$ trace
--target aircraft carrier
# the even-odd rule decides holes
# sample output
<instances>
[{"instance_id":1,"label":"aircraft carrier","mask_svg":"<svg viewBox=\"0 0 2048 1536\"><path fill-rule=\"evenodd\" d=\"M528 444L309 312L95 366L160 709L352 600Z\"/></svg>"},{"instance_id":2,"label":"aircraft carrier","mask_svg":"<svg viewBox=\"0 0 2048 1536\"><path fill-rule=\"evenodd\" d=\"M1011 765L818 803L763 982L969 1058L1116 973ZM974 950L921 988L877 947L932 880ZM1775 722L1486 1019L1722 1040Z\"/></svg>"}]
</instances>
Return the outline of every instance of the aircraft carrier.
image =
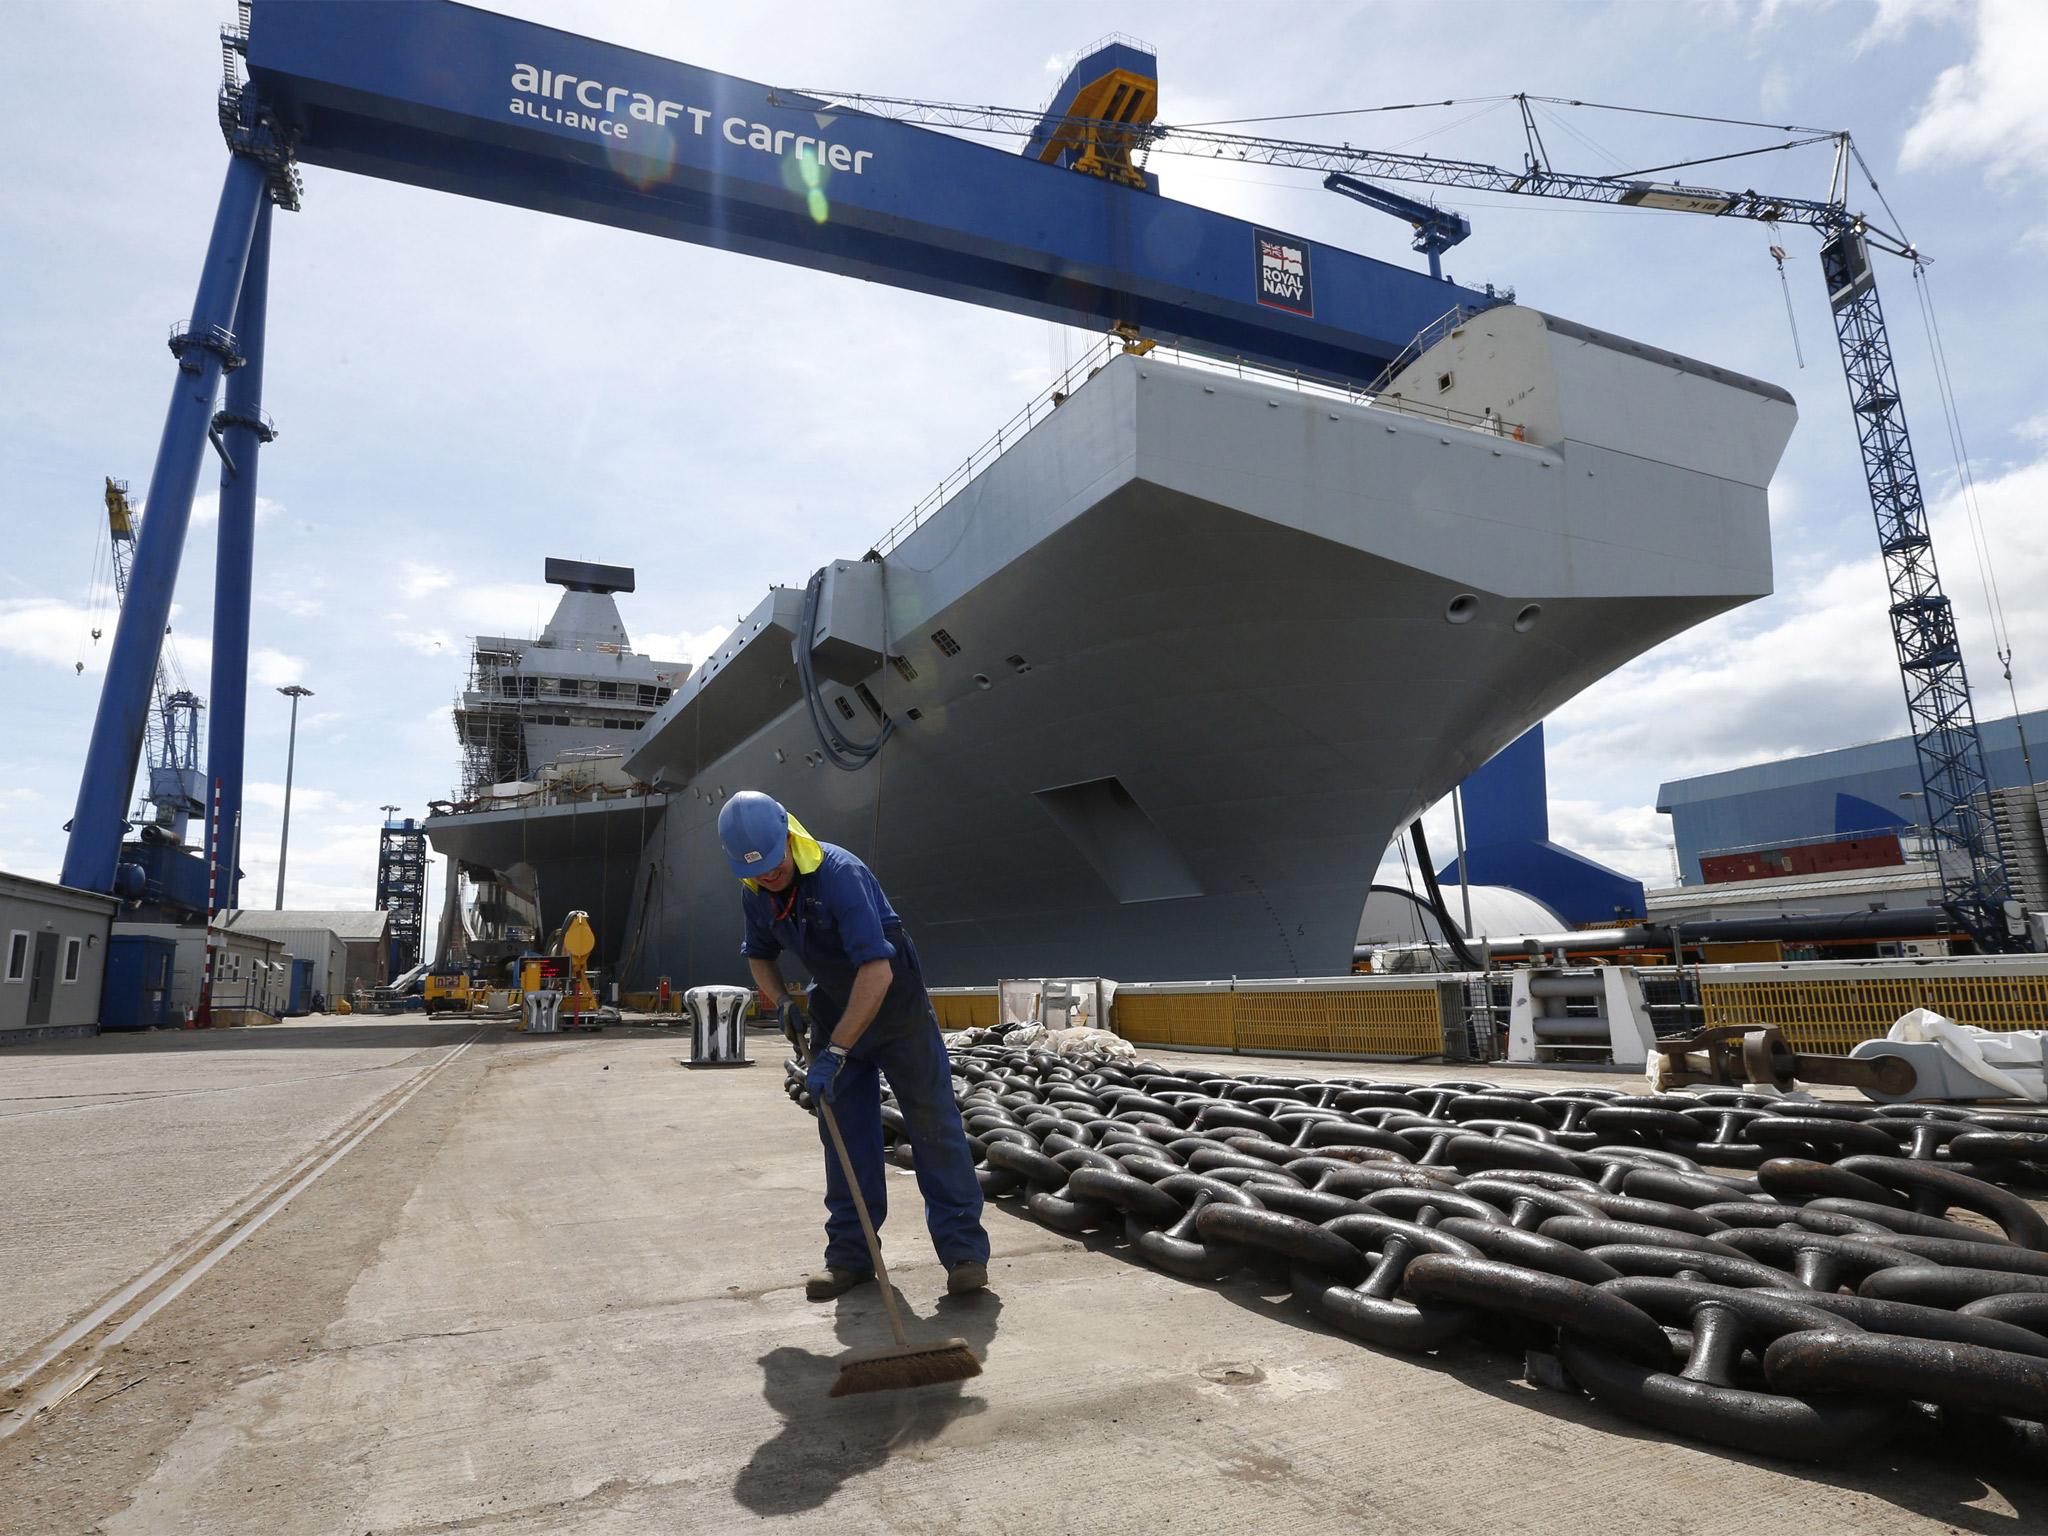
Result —
<instances>
[{"instance_id":1,"label":"aircraft carrier","mask_svg":"<svg viewBox=\"0 0 2048 1536\"><path fill-rule=\"evenodd\" d=\"M719 806L743 787L777 795L815 832L871 860L906 919L934 985L986 984L1000 975L1100 974L1127 980L1344 973L1373 871L1395 831L1533 723L1653 645L1771 589L1766 489L1796 417L1783 389L1510 304L1446 320L1371 397L1150 351L1115 356L916 525L880 547L774 591L633 732L621 756L633 793L433 817L435 846L484 865L518 851L535 873L544 924L574 905L605 907L602 955L628 987L741 979L736 898L714 834Z\"/></svg>"}]
</instances>

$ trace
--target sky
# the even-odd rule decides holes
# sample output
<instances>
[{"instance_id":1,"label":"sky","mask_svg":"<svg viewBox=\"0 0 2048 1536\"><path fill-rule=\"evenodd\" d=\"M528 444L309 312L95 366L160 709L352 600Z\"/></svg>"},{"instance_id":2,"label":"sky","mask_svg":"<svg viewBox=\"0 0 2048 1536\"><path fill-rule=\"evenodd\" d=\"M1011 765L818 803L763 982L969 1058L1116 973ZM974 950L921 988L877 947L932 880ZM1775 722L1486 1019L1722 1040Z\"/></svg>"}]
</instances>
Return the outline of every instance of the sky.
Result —
<instances>
[{"instance_id":1,"label":"sky","mask_svg":"<svg viewBox=\"0 0 2048 1536\"><path fill-rule=\"evenodd\" d=\"M861 551L1091 343L1086 332L739 256L313 168L301 212L276 218L265 404L281 433L262 461L242 863L252 904L274 886L289 707L273 688L302 683L286 901L297 908L370 906L382 805L420 815L458 779L451 711L471 634L536 632L554 605L540 572L549 554L634 565L639 589L621 607L638 649L698 660L767 588ZM490 8L774 85L1022 106L1042 104L1073 54L1112 26L1157 48L1163 121L1188 124L1454 99L1460 107L1244 125L1244 129L1518 163L1524 142L1508 92L1850 130L1926 269L1881 257L1880 277L1941 559L1984 718L2009 714L1981 570L2001 591L2022 708L2048 706L2048 388L2048 301L2034 276L2048 258L2048 7L2032 0L1676 0L1665 3L1102 4L726 4L500 0ZM188 311L225 158L213 114L226 3L0 3L0 76L14 125L0 206L8 317L0 338L0 627L0 869L55 878L109 644L101 477L146 483L173 371L163 336ZM1676 638L1562 707L1548 722L1553 838L1655 884L1672 880L1669 822L1652 808L1662 780L1901 732L1905 723L1869 509L1810 231L1484 195L1444 195L1475 227L1445 266L1461 283L1511 285L1526 303L1787 386L1802 416L1771 492L1776 593ZM1405 227L1323 191L1312 173L1159 157L1165 194L1412 267ZM1555 165L1601 173L1763 144L1769 134L1618 113L1542 109ZM209 470L183 558L171 639L185 678L206 693L215 514ZM1824 196L1825 151L1702 168L1698 180ZM1920 298L1929 295L1954 387L1962 455L1937 391Z\"/></svg>"}]
</instances>

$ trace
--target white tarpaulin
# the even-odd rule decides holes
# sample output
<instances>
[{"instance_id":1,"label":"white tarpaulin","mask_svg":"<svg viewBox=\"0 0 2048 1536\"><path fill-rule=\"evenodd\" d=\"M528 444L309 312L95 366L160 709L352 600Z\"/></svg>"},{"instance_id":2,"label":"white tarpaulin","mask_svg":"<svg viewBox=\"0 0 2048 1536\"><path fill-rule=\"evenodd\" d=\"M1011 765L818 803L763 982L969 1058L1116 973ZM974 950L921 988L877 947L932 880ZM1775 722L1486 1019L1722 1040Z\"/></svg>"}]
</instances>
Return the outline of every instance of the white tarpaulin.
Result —
<instances>
[{"instance_id":1,"label":"white tarpaulin","mask_svg":"<svg viewBox=\"0 0 2048 1536\"><path fill-rule=\"evenodd\" d=\"M1006 1024L990 1029L970 1029L947 1035L948 1046L996 1045L1014 1048L1051 1051L1063 1055L1097 1055L1122 1060L1134 1060L1137 1052L1131 1043L1110 1032L1086 1027L1074 1027L1050 1030L1039 1024Z\"/></svg>"},{"instance_id":2,"label":"white tarpaulin","mask_svg":"<svg viewBox=\"0 0 2048 1536\"><path fill-rule=\"evenodd\" d=\"M1891 1027L1886 1039L1897 1042L1936 1044L1961 1069L1993 1091L1988 1095L2048 1102L2048 1072L2044 1072L2044 1048L2048 1048L2048 1030L1990 1031L1957 1023L1923 1007L1905 1014Z\"/></svg>"}]
</instances>

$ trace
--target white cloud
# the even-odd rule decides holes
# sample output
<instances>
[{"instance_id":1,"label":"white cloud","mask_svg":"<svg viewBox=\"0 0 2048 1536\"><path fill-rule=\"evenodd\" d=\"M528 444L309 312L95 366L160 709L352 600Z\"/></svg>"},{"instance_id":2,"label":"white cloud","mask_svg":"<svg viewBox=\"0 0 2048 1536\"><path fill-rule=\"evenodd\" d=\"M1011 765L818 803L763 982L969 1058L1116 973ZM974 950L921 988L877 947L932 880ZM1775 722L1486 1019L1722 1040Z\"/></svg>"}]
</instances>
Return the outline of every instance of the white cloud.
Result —
<instances>
[{"instance_id":1,"label":"white cloud","mask_svg":"<svg viewBox=\"0 0 2048 1536\"><path fill-rule=\"evenodd\" d=\"M1853 45L1855 52L1862 53L1878 45L1898 40L1915 24L1922 21L1945 23L1965 13L1963 0L1871 0L1873 15Z\"/></svg>"},{"instance_id":2,"label":"white cloud","mask_svg":"<svg viewBox=\"0 0 2048 1536\"><path fill-rule=\"evenodd\" d=\"M293 812L296 818L301 813L334 812L350 808L333 791L309 785L295 777L292 789ZM244 806L281 811L284 799L284 784L280 781L249 780L244 785Z\"/></svg>"},{"instance_id":3,"label":"white cloud","mask_svg":"<svg viewBox=\"0 0 2048 1536\"><path fill-rule=\"evenodd\" d=\"M280 687L305 683L309 668L304 659L267 647L260 647L253 650L250 657L249 675L252 686L263 687Z\"/></svg>"},{"instance_id":4,"label":"white cloud","mask_svg":"<svg viewBox=\"0 0 2048 1536\"><path fill-rule=\"evenodd\" d=\"M302 791L295 785L285 893L286 907L301 909L367 910L374 905L378 836L384 813L378 807L352 808L347 814L311 809L302 817ZM242 900L252 905L269 906L276 890L280 819L273 804L244 821ZM430 873L430 886L439 885ZM430 898L429 914L436 910Z\"/></svg>"},{"instance_id":5,"label":"white cloud","mask_svg":"<svg viewBox=\"0 0 2048 1536\"><path fill-rule=\"evenodd\" d=\"M0 599L0 650L34 662L93 677L103 674L112 646L116 614L111 610L95 614L81 605L53 598ZM165 659L176 658L172 676L205 693L210 668L211 644L209 636L174 635L166 640ZM250 686L271 687L303 680L307 667L303 659L263 646L250 654ZM102 631L96 642L90 631L96 626Z\"/></svg>"},{"instance_id":6,"label":"white cloud","mask_svg":"<svg viewBox=\"0 0 2048 1536\"><path fill-rule=\"evenodd\" d=\"M389 633L389 637L400 644L426 655L437 655L454 647L455 640L447 631L438 629L424 630L393 629Z\"/></svg>"},{"instance_id":7,"label":"white cloud","mask_svg":"<svg viewBox=\"0 0 2048 1536\"><path fill-rule=\"evenodd\" d=\"M464 581L456 585L451 574L429 570L422 573L419 581L430 584L421 591L402 589L401 596L428 599L407 617L433 635L465 637L481 633L518 637L537 634L561 597L559 590L540 583Z\"/></svg>"},{"instance_id":8,"label":"white cloud","mask_svg":"<svg viewBox=\"0 0 2048 1536\"><path fill-rule=\"evenodd\" d=\"M1869 17L1851 44L1851 51L1858 55L1882 44L1898 41L1912 26L1923 21L1941 23L1950 22L1966 11L1966 0L1856 0L1851 9L1866 11ZM1776 29L1800 12L1838 12L1840 0L1762 0L1753 13L1752 31L1760 35Z\"/></svg>"},{"instance_id":9,"label":"white cloud","mask_svg":"<svg viewBox=\"0 0 2048 1536\"><path fill-rule=\"evenodd\" d=\"M1652 886L1668 885L1676 882L1670 824L1666 818L1647 805L1612 806L1593 800L1552 798L1549 805L1552 842Z\"/></svg>"},{"instance_id":10,"label":"white cloud","mask_svg":"<svg viewBox=\"0 0 2048 1536\"><path fill-rule=\"evenodd\" d=\"M112 643L115 614L111 609L96 613L79 604L55 598L0 599L0 650L40 663L99 673ZM103 631L96 642L90 633L96 625Z\"/></svg>"},{"instance_id":11,"label":"white cloud","mask_svg":"<svg viewBox=\"0 0 2048 1536\"><path fill-rule=\"evenodd\" d=\"M1775 116L1784 115L1795 100L1795 82L1791 73L1782 65L1774 64L1765 68L1759 80L1757 97L1760 110Z\"/></svg>"},{"instance_id":12,"label":"white cloud","mask_svg":"<svg viewBox=\"0 0 2048 1536\"><path fill-rule=\"evenodd\" d=\"M696 632L683 631L667 632L652 631L634 635L633 644L635 649L659 661L682 661L697 665L714 652L734 630L732 625L716 625Z\"/></svg>"},{"instance_id":13,"label":"white cloud","mask_svg":"<svg viewBox=\"0 0 2048 1536\"><path fill-rule=\"evenodd\" d=\"M1981 162L1991 179L2039 176L2048 171L2048 112L2042 111L2043 81L2048 78L2048 7L2035 0L1980 0L1975 16L1974 52L1968 62L1942 70L1902 145L1899 164L1908 171L1960 161Z\"/></svg>"},{"instance_id":14,"label":"white cloud","mask_svg":"<svg viewBox=\"0 0 2048 1536\"><path fill-rule=\"evenodd\" d=\"M401 562L399 585L400 595L409 599L419 599L455 585L455 577L453 573L413 560Z\"/></svg>"},{"instance_id":15,"label":"white cloud","mask_svg":"<svg viewBox=\"0 0 2048 1536\"><path fill-rule=\"evenodd\" d=\"M219 496L218 491L195 496L191 516L191 526L196 527L216 524L219 517ZM282 504L273 499L259 494L256 499L256 520L259 526L267 522L276 514L285 510Z\"/></svg>"}]
</instances>

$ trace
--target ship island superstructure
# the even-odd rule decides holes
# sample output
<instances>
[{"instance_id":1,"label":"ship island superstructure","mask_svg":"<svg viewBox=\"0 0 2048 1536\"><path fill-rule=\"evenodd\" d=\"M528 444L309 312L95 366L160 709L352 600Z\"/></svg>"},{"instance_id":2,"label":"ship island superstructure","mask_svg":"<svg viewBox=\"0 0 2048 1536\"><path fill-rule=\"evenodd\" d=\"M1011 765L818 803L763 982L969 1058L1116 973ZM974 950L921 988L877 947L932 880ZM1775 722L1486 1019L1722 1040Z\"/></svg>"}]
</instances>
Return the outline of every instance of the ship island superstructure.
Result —
<instances>
[{"instance_id":1,"label":"ship island superstructure","mask_svg":"<svg viewBox=\"0 0 2048 1536\"><path fill-rule=\"evenodd\" d=\"M544 579L564 589L552 617L535 638L480 635L473 642L469 672L452 714L461 753L461 787L455 800L435 803L427 827L437 849L451 858L450 900L442 916L442 950L459 934L462 948L479 961L502 961L534 949L573 909L590 911L603 937L603 964L615 963L628 878L646 829L664 804L621 766L645 726L691 673L690 662L661 660L633 649L615 597L635 590L635 572L628 567L549 557Z\"/></svg>"},{"instance_id":2,"label":"ship island superstructure","mask_svg":"<svg viewBox=\"0 0 2048 1536\"><path fill-rule=\"evenodd\" d=\"M536 774L576 753L588 758L623 755L652 716L692 670L688 662L662 661L633 650L613 594L635 590L635 573L631 568L549 557L544 579L565 589L554 614L536 639L478 635L474 641L469 675L453 716L462 751L462 796L467 802L532 794Z\"/></svg>"}]
</instances>

